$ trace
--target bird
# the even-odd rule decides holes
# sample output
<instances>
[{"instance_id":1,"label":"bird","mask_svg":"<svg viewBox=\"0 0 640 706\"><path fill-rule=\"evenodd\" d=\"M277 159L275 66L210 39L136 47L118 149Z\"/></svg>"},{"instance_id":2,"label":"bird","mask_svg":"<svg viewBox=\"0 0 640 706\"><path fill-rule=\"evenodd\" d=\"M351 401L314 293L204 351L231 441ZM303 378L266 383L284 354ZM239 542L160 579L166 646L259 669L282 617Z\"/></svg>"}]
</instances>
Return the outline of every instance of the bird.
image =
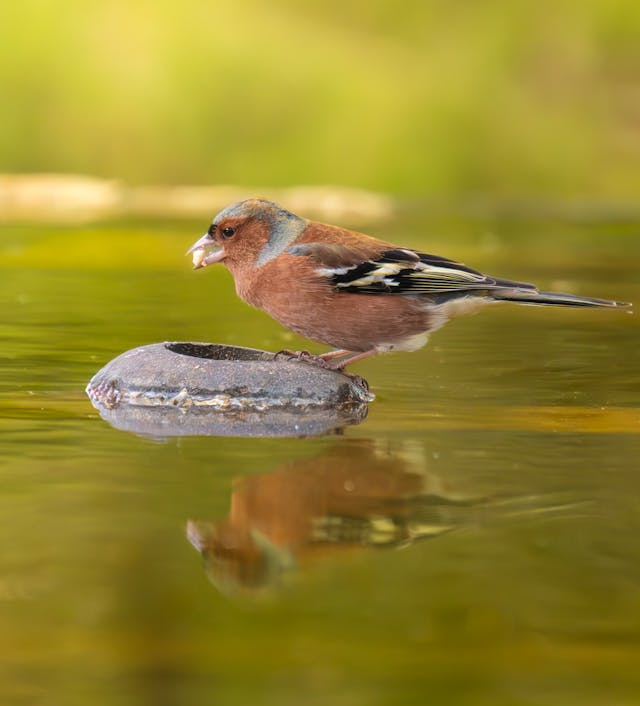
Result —
<instances>
[{"instance_id":1,"label":"bird","mask_svg":"<svg viewBox=\"0 0 640 706\"><path fill-rule=\"evenodd\" d=\"M216 215L204 235L186 252L192 256L194 270L221 263L232 273L238 298L266 313L297 334L329 346L333 349L316 356L304 351L288 353L330 369L342 370L345 366L373 355L390 351L414 351L426 344L428 335L458 315L475 311L488 303L509 302L530 305L631 309L630 303L540 290L532 284L489 276L454 260L397 245L337 226L329 225L304 218L269 200L254 198L231 204Z\"/></svg>"}]
</instances>

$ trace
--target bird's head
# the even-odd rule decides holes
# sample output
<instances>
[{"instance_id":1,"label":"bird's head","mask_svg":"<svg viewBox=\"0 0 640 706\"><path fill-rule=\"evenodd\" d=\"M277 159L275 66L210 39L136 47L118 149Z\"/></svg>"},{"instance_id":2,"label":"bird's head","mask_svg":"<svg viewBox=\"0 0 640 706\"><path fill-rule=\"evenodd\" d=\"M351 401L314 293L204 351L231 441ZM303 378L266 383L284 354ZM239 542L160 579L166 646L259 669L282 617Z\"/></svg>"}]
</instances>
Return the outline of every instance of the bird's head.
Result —
<instances>
[{"instance_id":1,"label":"bird's head","mask_svg":"<svg viewBox=\"0 0 640 706\"><path fill-rule=\"evenodd\" d=\"M205 234L187 252L192 255L195 270L221 261L233 271L243 267L260 267L279 255L291 245L306 228L308 221L292 213L272 202L260 199L250 199L230 205L217 214Z\"/></svg>"}]
</instances>

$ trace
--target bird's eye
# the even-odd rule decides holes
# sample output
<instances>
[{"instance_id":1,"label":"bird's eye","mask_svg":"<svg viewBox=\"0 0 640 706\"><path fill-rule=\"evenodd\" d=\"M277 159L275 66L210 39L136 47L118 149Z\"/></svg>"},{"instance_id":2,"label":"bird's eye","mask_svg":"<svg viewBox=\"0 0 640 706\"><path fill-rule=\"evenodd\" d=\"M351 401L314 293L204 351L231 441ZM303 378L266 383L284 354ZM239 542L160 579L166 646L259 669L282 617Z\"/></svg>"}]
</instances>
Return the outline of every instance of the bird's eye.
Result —
<instances>
[{"instance_id":1,"label":"bird's eye","mask_svg":"<svg viewBox=\"0 0 640 706\"><path fill-rule=\"evenodd\" d=\"M221 234L224 238L230 238L235 234L236 230L235 228L231 227L226 227L222 229Z\"/></svg>"},{"instance_id":2,"label":"bird's eye","mask_svg":"<svg viewBox=\"0 0 640 706\"><path fill-rule=\"evenodd\" d=\"M213 224L212 223L209 227L207 232L210 237L213 237L216 229L216 226Z\"/></svg>"}]
</instances>

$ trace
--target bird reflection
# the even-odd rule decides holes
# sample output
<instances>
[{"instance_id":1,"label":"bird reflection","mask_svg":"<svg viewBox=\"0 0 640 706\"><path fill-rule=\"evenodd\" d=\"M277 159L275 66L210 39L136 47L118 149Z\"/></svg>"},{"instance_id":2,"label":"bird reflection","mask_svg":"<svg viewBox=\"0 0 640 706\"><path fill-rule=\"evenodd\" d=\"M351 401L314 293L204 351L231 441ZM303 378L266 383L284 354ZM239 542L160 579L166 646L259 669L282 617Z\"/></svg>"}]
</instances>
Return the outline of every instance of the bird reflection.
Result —
<instances>
[{"instance_id":1,"label":"bird reflection","mask_svg":"<svg viewBox=\"0 0 640 706\"><path fill-rule=\"evenodd\" d=\"M452 530L464 520L465 511L481 499L465 498L447 488L441 480L427 471L421 449L382 449L373 442L351 440L333 447L316 458L296 460L268 474L238 479L234 482L229 515L220 521L188 521L187 536L192 545L202 553L209 578L222 592L231 594L243 591L255 591L277 585L284 575L324 557L370 548L402 546Z\"/></svg>"}]
</instances>

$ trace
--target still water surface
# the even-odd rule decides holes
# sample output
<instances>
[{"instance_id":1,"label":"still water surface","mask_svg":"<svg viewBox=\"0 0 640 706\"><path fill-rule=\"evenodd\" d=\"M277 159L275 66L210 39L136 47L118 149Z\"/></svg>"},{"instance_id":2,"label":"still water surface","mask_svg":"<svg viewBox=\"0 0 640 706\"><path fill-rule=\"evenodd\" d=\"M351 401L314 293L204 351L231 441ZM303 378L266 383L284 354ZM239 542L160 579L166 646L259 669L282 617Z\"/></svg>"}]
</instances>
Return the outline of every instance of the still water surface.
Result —
<instances>
[{"instance_id":1,"label":"still water surface","mask_svg":"<svg viewBox=\"0 0 640 706\"><path fill-rule=\"evenodd\" d=\"M95 411L82 390L95 371L125 349L161 340L204 340L272 349L310 346L236 300L230 278L223 269L192 273L183 254L203 226L180 223L60 227L4 227L0 242L2 351L0 465L3 529L0 545L0 703L57 705L200 704L640 704L640 329L636 316L613 312L497 306L447 325L418 353L381 356L354 367L377 393L366 420L332 435L304 439L146 438L111 428ZM431 238L410 219L369 229L371 233L458 259L496 275L537 282L543 288L640 302L640 224L594 224L451 222L430 226Z\"/></svg>"}]
</instances>

